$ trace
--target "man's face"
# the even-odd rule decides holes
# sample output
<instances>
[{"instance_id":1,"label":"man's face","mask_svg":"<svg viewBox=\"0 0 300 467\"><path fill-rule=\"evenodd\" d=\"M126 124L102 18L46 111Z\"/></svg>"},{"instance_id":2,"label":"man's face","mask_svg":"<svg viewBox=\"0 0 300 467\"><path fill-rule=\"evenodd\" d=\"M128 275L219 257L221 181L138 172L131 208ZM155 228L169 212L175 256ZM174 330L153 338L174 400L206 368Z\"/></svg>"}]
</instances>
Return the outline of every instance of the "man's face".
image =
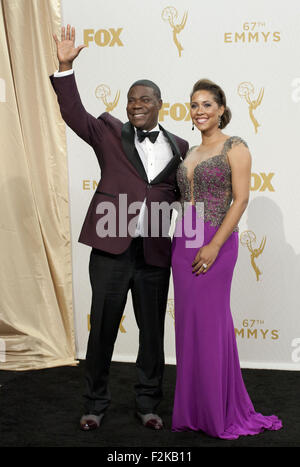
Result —
<instances>
[{"instance_id":1,"label":"man's face","mask_svg":"<svg viewBox=\"0 0 300 467\"><path fill-rule=\"evenodd\" d=\"M137 128L149 131L154 128L157 124L158 120L159 111L162 105L162 100L157 97L154 90L150 87L137 85L130 89L128 93L127 108L126 108L129 121Z\"/></svg>"}]
</instances>

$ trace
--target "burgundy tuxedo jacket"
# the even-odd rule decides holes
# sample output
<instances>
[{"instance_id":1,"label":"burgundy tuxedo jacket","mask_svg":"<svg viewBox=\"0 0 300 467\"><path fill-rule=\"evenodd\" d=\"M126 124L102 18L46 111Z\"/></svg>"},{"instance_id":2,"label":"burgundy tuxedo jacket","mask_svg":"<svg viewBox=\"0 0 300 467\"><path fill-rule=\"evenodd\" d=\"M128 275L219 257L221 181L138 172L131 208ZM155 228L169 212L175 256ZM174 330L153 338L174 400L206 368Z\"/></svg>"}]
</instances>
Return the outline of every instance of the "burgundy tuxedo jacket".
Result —
<instances>
[{"instance_id":1,"label":"burgundy tuxedo jacket","mask_svg":"<svg viewBox=\"0 0 300 467\"><path fill-rule=\"evenodd\" d=\"M146 201L149 230L151 225L151 202L157 203L166 202L170 204L178 199L178 189L176 181L176 169L188 150L188 142L170 133L160 126L172 149L173 157L164 169L149 183L144 167L134 144L134 128L129 121L124 124L119 120L108 113L104 113L97 118L89 114L85 109L81 101L77 88L74 74L63 77L56 78L52 75L50 79L56 93L62 117L68 126L81 138L93 148L99 163L101 171L101 179L92 199L85 218L79 238L79 242L113 254L121 254L129 247L132 237L126 232L119 230L120 212L122 217L127 216L127 225L138 216L138 212L130 214L124 212L123 200L119 214L120 193L127 202L127 207L132 203ZM159 225L159 235L154 237L150 235L143 238L145 261L149 264L164 267L170 267L171 251L171 240L169 236L161 236L161 229ZM107 211L99 209L104 202L110 202L115 209L116 219L116 228L115 235L99 236L97 225L102 216L107 215Z\"/></svg>"}]
</instances>

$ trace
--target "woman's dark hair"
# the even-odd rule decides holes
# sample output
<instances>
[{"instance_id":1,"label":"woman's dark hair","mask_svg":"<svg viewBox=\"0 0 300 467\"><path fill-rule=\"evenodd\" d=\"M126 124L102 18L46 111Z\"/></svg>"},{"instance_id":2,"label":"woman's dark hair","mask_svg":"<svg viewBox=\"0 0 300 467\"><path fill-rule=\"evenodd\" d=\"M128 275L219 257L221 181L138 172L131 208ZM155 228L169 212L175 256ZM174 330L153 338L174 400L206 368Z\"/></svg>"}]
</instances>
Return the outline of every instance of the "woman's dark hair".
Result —
<instances>
[{"instance_id":1,"label":"woman's dark hair","mask_svg":"<svg viewBox=\"0 0 300 467\"><path fill-rule=\"evenodd\" d=\"M207 79L201 79L194 84L190 97L192 99L193 94L198 91L203 90L209 91L214 97L215 102L217 103L219 107L224 106L224 112L221 117L220 128L222 129L226 127L230 121L232 115L230 110L226 103L226 97L224 92L220 86L211 81Z\"/></svg>"}]
</instances>

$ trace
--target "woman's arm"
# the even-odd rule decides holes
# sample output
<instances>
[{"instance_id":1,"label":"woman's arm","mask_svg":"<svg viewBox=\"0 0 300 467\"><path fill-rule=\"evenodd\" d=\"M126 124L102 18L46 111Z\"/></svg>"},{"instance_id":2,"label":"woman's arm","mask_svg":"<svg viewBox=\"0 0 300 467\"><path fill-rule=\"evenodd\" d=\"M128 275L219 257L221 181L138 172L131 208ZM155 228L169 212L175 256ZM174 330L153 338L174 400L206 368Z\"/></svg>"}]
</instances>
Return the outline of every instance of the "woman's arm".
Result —
<instances>
[{"instance_id":1,"label":"woman's arm","mask_svg":"<svg viewBox=\"0 0 300 467\"><path fill-rule=\"evenodd\" d=\"M203 272L207 272L214 262L218 255L220 249L231 234L239 221L248 204L250 188L251 168L251 155L247 147L240 143L232 148L228 153L228 157L231 168L232 178L232 185L233 201L222 223L210 243L199 249L192 266L197 275ZM203 264L207 264L207 268L203 268Z\"/></svg>"}]
</instances>

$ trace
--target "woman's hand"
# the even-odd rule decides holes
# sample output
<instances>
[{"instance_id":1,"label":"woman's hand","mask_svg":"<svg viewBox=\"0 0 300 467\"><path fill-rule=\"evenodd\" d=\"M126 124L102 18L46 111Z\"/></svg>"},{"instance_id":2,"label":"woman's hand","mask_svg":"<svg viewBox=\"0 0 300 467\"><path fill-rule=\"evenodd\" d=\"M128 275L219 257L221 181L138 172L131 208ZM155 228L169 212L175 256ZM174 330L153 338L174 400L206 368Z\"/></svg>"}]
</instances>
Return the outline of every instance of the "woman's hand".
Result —
<instances>
[{"instance_id":1,"label":"woman's hand","mask_svg":"<svg viewBox=\"0 0 300 467\"><path fill-rule=\"evenodd\" d=\"M200 248L192 264L193 268L193 273L197 273L195 274L198 275L202 273L206 273L210 268L216 259L218 255L219 251L219 247L211 243L208 244Z\"/></svg>"},{"instance_id":2,"label":"woman's hand","mask_svg":"<svg viewBox=\"0 0 300 467\"><path fill-rule=\"evenodd\" d=\"M75 28L67 24L67 29L65 32L65 27L61 27L61 41L58 40L56 34L52 35L56 43L57 49L57 55L59 62L60 67L58 71L64 71L72 68L72 64L74 60L79 54L82 49L86 47L85 45L81 45L75 48Z\"/></svg>"}]
</instances>

